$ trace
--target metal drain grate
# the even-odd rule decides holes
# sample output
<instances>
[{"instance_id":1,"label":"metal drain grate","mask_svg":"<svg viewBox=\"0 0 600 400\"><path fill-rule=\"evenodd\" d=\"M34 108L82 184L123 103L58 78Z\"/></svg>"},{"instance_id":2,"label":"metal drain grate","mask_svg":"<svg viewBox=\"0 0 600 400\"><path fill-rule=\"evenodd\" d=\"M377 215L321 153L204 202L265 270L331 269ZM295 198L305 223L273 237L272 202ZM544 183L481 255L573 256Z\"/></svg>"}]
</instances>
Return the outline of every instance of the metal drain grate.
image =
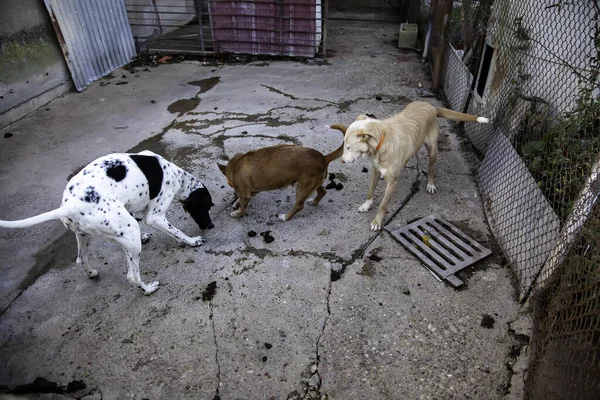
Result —
<instances>
[{"instance_id":1,"label":"metal drain grate","mask_svg":"<svg viewBox=\"0 0 600 400\"><path fill-rule=\"evenodd\" d=\"M469 237L453 225L441 218L431 215L431 216L423 218L401 228L391 231L386 229L395 239L427 266L427 268L442 279L446 280L455 287L459 287L464 283L453 274L490 255L491 251Z\"/></svg>"}]
</instances>

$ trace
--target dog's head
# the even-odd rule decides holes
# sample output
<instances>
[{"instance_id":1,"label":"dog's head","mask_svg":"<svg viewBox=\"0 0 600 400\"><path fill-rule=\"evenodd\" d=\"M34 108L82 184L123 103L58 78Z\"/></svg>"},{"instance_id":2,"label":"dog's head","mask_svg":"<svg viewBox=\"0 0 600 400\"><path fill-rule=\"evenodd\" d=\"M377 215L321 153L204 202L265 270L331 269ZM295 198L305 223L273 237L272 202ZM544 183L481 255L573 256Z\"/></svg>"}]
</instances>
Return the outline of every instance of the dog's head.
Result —
<instances>
[{"instance_id":1,"label":"dog's head","mask_svg":"<svg viewBox=\"0 0 600 400\"><path fill-rule=\"evenodd\" d=\"M214 206L211 196L207 188L201 187L189 193L191 194L182 202L184 210L191 216L198 225L201 230L207 229L212 229L214 225L211 220L209 213L210 208Z\"/></svg>"},{"instance_id":2,"label":"dog's head","mask_svg":"<svg viewBox=\"0 0 600 400\"><path fill-rule=\"evenodd\" d=\"M378 121L366 115L361 115L347 128L344 139L344 148L341 160L346 163L351 163L361 157L365 157L373 154L382 134Z\"/></svg>"}]
</instances>

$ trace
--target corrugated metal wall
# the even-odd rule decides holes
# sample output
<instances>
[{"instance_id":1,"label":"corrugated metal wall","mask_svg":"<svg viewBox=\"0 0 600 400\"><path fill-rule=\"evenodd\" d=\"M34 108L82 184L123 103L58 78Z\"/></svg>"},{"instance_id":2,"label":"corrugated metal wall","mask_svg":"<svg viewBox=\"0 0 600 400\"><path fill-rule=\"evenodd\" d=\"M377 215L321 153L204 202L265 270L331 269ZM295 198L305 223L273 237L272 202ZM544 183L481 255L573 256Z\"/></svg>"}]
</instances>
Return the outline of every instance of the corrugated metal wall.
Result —
<instances>
[{"instance_id":1,"label":"corrugated metal wall","mask_svg":"<svg viewBox=\"0 0 600 400\"><path fill-rule=\"evenodd\" d=\"M76 87L80 91L99 78L130 62L136 53L132 34L123 0L102 0L98 1L80 0L44 0L49 13L60 44Z\"/></svg>"}]
</instances>

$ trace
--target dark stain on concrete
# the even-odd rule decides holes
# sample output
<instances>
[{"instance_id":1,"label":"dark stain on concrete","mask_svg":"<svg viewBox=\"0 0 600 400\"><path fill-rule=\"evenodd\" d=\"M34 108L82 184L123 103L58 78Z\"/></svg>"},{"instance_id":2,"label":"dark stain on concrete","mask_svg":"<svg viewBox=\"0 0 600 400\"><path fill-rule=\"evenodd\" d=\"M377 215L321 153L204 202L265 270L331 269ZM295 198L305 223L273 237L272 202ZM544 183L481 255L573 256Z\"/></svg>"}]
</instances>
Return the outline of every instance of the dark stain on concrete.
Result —
<instances>
[{"instance_id":1,"label":"dark stain on concrete","mask_svg":"<svg viewBox=\"0 0 600 400\"><path fill-rule=\"evenodd\" d=\"M52 269L62 269L73 264L77 256L77 246L75 238L72 232L68 230L52 243L45 248L39 251L36 255L36 263L26 276L20 283L18 289L20 293L25 290L35 283L38 278L47 272Z\"/></svg>"},{"instance_id":2,"label":"dark stain on concrete","mask_svg":"<svg viewBox=\"0 0 600 400\"><path fill-rule=\"evenodd\" d=\"M167 110L172 113L178 113L182 114L193 110L197 107L200 102L200 98L191 98L189 99L184 99L178 100L174 102L167 107Z\"/></svg>"},{"instance_id":3,"label":"dark stain on concrete","mask_svg":"<svg viewBox=\"0 0 600 400\"><path fill-rule=\"evenodd\" d=\"M367 276L372 278L375 274L376 270L374 265L370 263L365 263L363 266L361 271L356 273L359 275Z\"/></svg>"},{"instance_id":4,"label":"dark stain on concrete","mask_svg":"<svg viewBox=\"0 0 600 400\"><path fill-rule=\"evenodd\" d=\"M144 150L148 150L160 155L164 157L168 156L166 147L161 143L163 137L165 133L170 127L169 126L162 132L154 136L144 140L137 145L133 147L126 152L131 153L135 153L140 152Z\"/></svg>"},{"instance_id":5,"label":"dark stain on concrete","mask_svg":"<svg viewBox=\"0 0 600 400\"><path fill-rule=\"evenodd\" d=\"M189 85L191 85L200 87L200 90L199 94L204 93L210 90L219 83L220 83L220 78L221 77L218 76L214 77L208 78L200 80L188 82Z\"/></svg>"}]
</instances>

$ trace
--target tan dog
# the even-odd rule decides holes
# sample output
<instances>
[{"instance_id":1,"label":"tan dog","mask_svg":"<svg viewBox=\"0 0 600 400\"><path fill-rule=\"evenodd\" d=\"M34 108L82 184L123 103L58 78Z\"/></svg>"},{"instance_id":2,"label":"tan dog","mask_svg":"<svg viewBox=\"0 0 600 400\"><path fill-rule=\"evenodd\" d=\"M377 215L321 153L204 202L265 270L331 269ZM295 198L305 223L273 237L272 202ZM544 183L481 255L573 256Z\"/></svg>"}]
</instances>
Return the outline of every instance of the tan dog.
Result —
<instances>
[{"instance_id":1,"label":"tan dog","mask_svg":"<svg viewBox=\"0 0 600 400\"><path fill-rule=\"evenodd\" d=\"M279 218L283 221L291 219L296 213L304 208L304 204L308 197L316 190L317 196L309 203L316 206L327 192L322 186L327 176L329 164L343 154L343 143L339 148L325 156L316 150L296 145L278 145L257 150L235 156L227 165L218 164L219 168L227 178L229 185L235 190L238 197L231 216L237 218L243 216L251 196L259 192L280 189L296 183L296 199L294 207L286 214L279 214ZM334 128L344 131L345 127L335 125Z\"/></svg>"},{"instance_id":2,"label":"tan dog","mask_svg":"<svg viewBox=\"0 0 600 400\"><path fill-rule=\"evenodd\" d=\"M390 118L383 120L378 120L361 115L348 127L345 135L342 162L350 163L361 156L370 157L373 164L371 178L366 201L359 208L359 212L368 212L372 207L375 188L382 175L387 183L385 194L374 220L371 224L371 231L381 230L384 215L387 211L389 203L398 181L401 170L405 165L417 152L424 143L427 149L429 161L427 177L428 177L427 192L434 193L436 189L434 182L434 168L437 156L437 144L439 133L438 117L459 121L486 123L490 121L486 118L465 114L442 108L437 108L426 102L412 102L406 106L402 112Z\"/></svg>"}]
</instances>

